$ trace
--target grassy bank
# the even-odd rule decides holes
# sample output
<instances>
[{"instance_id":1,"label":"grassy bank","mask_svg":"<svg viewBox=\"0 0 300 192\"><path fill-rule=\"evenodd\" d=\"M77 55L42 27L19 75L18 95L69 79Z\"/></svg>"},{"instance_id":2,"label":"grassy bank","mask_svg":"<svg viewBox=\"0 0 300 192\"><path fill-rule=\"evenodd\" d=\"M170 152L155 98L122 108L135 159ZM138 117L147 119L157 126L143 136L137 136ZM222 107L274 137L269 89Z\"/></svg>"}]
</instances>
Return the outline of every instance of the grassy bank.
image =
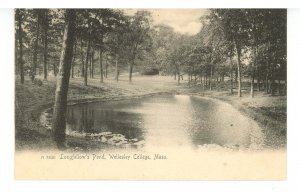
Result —
<instances>
[{"instance_id":1,"label":"grassy bank","mask_svg":"<svg viewBox=\"0 0 300 192\"><path fill-rule=\"evenodd\" d=\"M241 112L245 115L256 121L260 126L265 136L265 146L268 148L279 148L286 147L286 143L287 137L286 138L287 128L287 96L277 95L272 96L262 91L255 91L254 98L251 98L249 89L247 89L247 83L242 93L242 97L238 98L236 89L233 90L233 94L230 93L229 87L229 83L221 88L216 88L211 91L206 89L204 92L202 85L196 85L188 87L186 86L181 89L180 93L185 94L198 95L217 99L226 102L230 104Z\"/></svg>"},{"instance_id":2,"label":"grassy bank","mask_svg":"<svg viewBox=\"0 0 300 192\"><path fill-rule=\"evenodd\" d=\"M176 81L169 77L154 76L156 77L140 76L134 77L133 83L129 84L126 76L121 77L118 83L112 79L108 79L100 85L99 78L89 79L88 86L83 86L83 79L79 78L71 79L69 89L68 100L70 103L91 100L117 100L165 92L184 94L205 96L222 100L232 105L246 115L258 122L262 128L266 138L265 143L267 147L278 148L286 146L286 96L271 96L262 92L255 92L255 98L249 98L249 91L244 90L242 99L237 97L235 92L232 96L225 85L222 89L216 88L212 91L206 90L204 92L201 85L188 86L185 82L178 86ZM43 85L32 84L29 79L25 79L25 84L21 85L18 80L16 82L15 95L16 150L30 149L35 150L42 150L56 147L51 140L50 133L40 123L39 118L42 111L53 106L55 89L55 78L50 77L47 81L43 81ZM86 141L72 138L68 138L68 145L72 148L78 147L84 149L86 148ZM98 146L88 146L97 148Z\"/></svg>"},{"instance_id":3,"label":"grassy bank","mask_svg":"<svg viewBox=\"0 0 300 192\"><path fill-rule=\"evenodd\" d=\"M30 149L35 150L39 150L52 148L56 148L51 139L50 131L45 129L40 122L40 116L43 110L53 106L55 94L56 79L51 77L46 81L42 81L42 85L34 84L27 77L23 86L17 79L15 85L15 128L16 150ZM75 78L70 81L68 96L68 103L74 103L90 101L117 100L143 96L146 95L158 93L163 89L144 88L141 86L133 84L135 83L129 84L125 79L121 79L117 84L113 79L107 80L108 82L100 84L98 79L89 79L88 86L84 86L82 78ZM69 146L75 148L77 147L84 148L84 141L76 140L69 138Z\"/></svg>"}]
</instances>

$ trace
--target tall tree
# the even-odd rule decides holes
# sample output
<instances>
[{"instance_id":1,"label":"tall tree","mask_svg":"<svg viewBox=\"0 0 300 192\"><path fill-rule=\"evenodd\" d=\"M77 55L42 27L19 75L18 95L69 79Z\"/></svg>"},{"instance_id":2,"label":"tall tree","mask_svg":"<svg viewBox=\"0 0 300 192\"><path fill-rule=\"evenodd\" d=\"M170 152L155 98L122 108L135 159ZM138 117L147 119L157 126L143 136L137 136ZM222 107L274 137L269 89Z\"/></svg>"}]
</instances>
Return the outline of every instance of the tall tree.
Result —
<instances>
[{"instance_id":1,"label":"tall tree","mask_svg":"<svg viewBox=\"0 0 300 192\"><path fill-rule=\"evenodd\" d=\"M108 34L107 32L106 44L107 49L110 54L114 60L115 74L115 79L118 83L120 70L121 63L126 63L128 60L128 53L127 48L128 46L126 36L124 34L128 29L129 18L124 16L121 12L116 12L118 20L117 21L112 29Z\"/></svg>"},{"instance_id":2,"label":"tall tree","mask_svg":"<svg viewBox=\"0 0 300 192\"><path fill-rule=\"evenodd\" d=\"M37 65L38 48L39 37L40 31L41 15L41 11L40 9L36 9L35 11L34 9L35 16L37 17L36 26L34 46L33 53L33 64L32 69L34 73L34 75L36 75Z\"/></svg>"},{"instance_id":3,"label":"tall tree","mask_svg":"<svg viewBox=\"0 0 300 192\"><path fill-rule=\"evenodd\" d=\"M75 31L76 13L74 9L67 9L65 15L65 28L63 37L63 41L61 54L60 61L59 72L57 76L57 80L55 96L55 100L53 114L52 128L53 130L53 138L59 148L64 148L66 123L66 117L67 99L68 89L70 74L70 69L72 64L73 46L75 39Z\"/></svg>"},{"instance_id":4,"label":"tall tree","mask_svg":"<svg viewBox=\"0 0 300 192\"><path fill-rule=\"evenodd\" d=\"M110 33L122 22L124 21L122 14L119 10L105 9L97 9L99 10L94 10L91 15L90 15L93 26L92 30L93 32L93 38L96 42L95 47L97 47L99 51L99 57L100 77L100 83L103 83L104 79L103 60L103 55L107 50L108 52L108 47L107 42L109 34Z\"/></svg>"},{"instance_id":5,"label":"tall tree","mask_svg":"<svg viewBox=\"0 0 300 192\"><path fill-rule=\"evenodd\" d=\"M84 77L84 85L87 86L88 72L88 67L89 55L91 44L90 46L91 42L89 34L90 35L89 31L88 33L87 47L86 56L85 66Z\"/></svg>"},{"instance_id":6,"label":"tall tree","mask_svg":"<svg viewBox=\"0 0 300 192\"><path fill-rule=\"evenodd\" d=\"M71 77L74 78L74 69L77 53L77 42L75 38L75 40L74 51L72 63L71 72Z\"/></svg>"},{"instance_id":7,"label":"tall tree","mask_svg":"<svg viewBox=\"0 0 300 192\"><path fill-rule=\"evenodd\" d=\"M20 74L21 84L24 84L24 69L23 64L24 66L23 59L23 34L22 23L24 16L24 15L20 9L16 9L16 17L18 28L18 34L19 50L19 70Z\"/></svg>"},{"instance_id":8,"label":"tall tree","mask_svg":"<svg viewBox=\"0 0 300 192\"><path fill-rule=\"evenodd\" d=\"M43 52L44 59L43 72L44 76L44 80L47 80L48 72L47 59L48 61L48 30L49 24L48 11L49 10L45 9L43 11L43 23L44 37L43 35L44 39L43 38L44 42L44 54Z\"/></svg>"},{"instance_id":9,"label":"tall tree","mask_svg":"<svg viewBox=\"0 0 300 192\"><path fill-rule=\"evenodd\" d=\"M142 57L144 51L148 51L151 47L152 43L152 40L150 34L150 13L146 11L138 11L133 17L129 19L130 21L126 33L124 34L127 41L127 46L129 61L128 72L129 70L129 82L132 82L132 78L133 68L137 59Z\"/></svg>"},{"instance_id":10,"label":"tall tree","mask_svg":"<svg viewBox=\"0 0 300 192\"><path fill-rule=\"evenodd\" d=\"M237 61L237 65L238 93L238 97L242 97L241 86L241 56L241 52L244 45L245 47L245 40L247 40L247 32L245 29L245 23L247 23L245 15L245 10L239 9L213 9L212 11L211 9L212 17L213 19L217 20L224 31L225 37L227 41L232 42L235 48L236 55Z\"/></svg>"}]
</instances>

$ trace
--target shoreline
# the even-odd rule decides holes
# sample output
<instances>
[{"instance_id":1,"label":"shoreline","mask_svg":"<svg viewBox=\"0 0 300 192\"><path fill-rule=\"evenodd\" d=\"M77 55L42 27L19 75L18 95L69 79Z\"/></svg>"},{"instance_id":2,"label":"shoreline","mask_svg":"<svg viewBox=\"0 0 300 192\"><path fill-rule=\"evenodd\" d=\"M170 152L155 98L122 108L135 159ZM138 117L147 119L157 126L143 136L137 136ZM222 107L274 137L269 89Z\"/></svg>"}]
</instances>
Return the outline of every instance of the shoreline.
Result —
<instances>
[{"instance_id":1,"label":"shoreline","mask_svg":"<svg viewBox=\"0 0 300 192\"><path fill-rule=\"evenodd\" d=\"M245 103L240 101L248 99L244 97L239 99L234 95L228 97L228 92L222 92L215 90L211 91L205 90L206 91L201 90L196 86L188 87L184 85L176 86L175 88L163 91L163 89L152 91L154 90L140 91L137 95L137 91L130 94L113 95L108 92L98 92L99 87L88 86L90 87L84 87L75 83L71 83L70 90L71 95L68 99L68 105L74 105L82 103L115 101L135 99L150 96L164 94L183 94L191 96L199 96L218 100L227 103L247 117L250 118L259 124L265 134L271 135L267 142L268 148L277 149L286 149L286 140L283 136L280 143L271 143L274 137L278 137L278 133L276 133L276 129L279 127L271 128L272 124L272 119L268 118L260 112L260 109L257 110L250 105L246 106ZM27 133L27 138L18 138L18 134L16 134L16 151L27 149L35 150L56 148L51 139L51 132L45 128L47 127L41 127L40 117L42 113L52 108L54 102L45 103L36 104L27 112L36 114L28 120L27 116L23 117L33 125L33 127L25 127L25 129L21 129L18 127L17 110L16 106L16 133ZM79 138L71 138L67 135L68 143L71 142L71 147L77 144L83 146L85 141L75 141ZM78 94L74 94L74 84L76 89L78 89L80 94L84 89L91 89L86 95ZM45 84L52 84L53 87L53 82L50 81ZM16 93L19 86L16 82ZM33 141L38 142L36 143L30 141L34 137ZM281 126L285 122L280 122ZM286 130L286 121L285 123L285 132ZM122 93L127 91L121 90ZM52 97L48 95L48 99ZM46 144L39 145L44 142ZM94 96L98 94L100 96ZM286 132L282 134L286 135ZM16 99L17 101L17 94Z\"/></svg>"}]
</instances>

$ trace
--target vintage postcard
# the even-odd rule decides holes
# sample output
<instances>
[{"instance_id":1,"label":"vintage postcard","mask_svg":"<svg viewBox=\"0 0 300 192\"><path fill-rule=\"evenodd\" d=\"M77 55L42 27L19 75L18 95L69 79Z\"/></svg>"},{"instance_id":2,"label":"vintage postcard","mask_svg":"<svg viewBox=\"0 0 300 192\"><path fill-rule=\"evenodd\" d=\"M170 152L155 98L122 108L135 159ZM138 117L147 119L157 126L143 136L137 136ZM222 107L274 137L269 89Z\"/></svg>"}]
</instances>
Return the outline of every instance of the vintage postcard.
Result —
<instances>
[{"instance_id":1,"label":"vintage postcard","mask_svg":"<svg viewBox=\"0 0 300 192\"><path fill-rule=\"evenodd\" d=\"M20 180L199 180L287 180L287 157L286 153L287 137L287 9L163 9L15 9L15 179Z\"/></svg>"}]
</instances>

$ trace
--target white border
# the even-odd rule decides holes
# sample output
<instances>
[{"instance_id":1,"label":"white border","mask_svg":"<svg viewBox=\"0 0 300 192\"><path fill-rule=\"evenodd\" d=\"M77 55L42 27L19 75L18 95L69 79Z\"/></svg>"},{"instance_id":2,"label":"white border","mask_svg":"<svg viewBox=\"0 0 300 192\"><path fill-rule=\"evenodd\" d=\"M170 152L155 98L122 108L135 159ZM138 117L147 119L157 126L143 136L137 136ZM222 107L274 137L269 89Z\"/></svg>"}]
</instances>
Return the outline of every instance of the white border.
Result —
<instances>
[{"instance_id":1,"label":"white border","mask_svg":"<svg viewBox=\"0 0 300 192\"><path fill-rule=\"evenodd\" d=\"M98 8L247 8L245 7L252 8L299 8L300 6L295 0L208 0L210 1L204 0L83 0L44 0L40 1L34 0L9 0L1 4L0 7L7 8L66 8L91 8L89 7Z\"/></svg>"},{"instance_id":2,"label":"white border","mask_svg":"<svg viewBox=\"0 0 300 192\"><path fill-rule=\"evenodd\" d=\"M0 75L1 89L0 95L1 99L0 108L1 125L0 140L0 191L44 192L63 191L125 191L195 191L223 191L237 192L270 191L274 192L285 191L299 191L300 171L300 158L297 152L299 144L300 128L297 118L299 118L299 80L300 53L299 49L300 45L299 37L300 27L300 9L292 9L288 10L288 112L288 181L273 182L259 181L247 182L243 181L237 182L218 182L212 181L186 182L146 182L88 181L15 181L14 178L14 105L14 80L13 55L14 45L13 10L0 9L0 21L1 25L0 38L1 71ZM272 8L287 7L300 7L293 1L274 0L270 1L254 0L249 1L233 0L213 0L195 3L191 0L147 0L112 0L108 1L72 0L60 0L38 1L34 0L26 1L11 0L5 2L4 7L25 7L29 8L36 7L71 7L75 8L86 7L145 8L193 8L197 7L202 8L208 7L212 8L221 7L227 8L250 7L268 7Z\"/></svg>"}]
</instances>

